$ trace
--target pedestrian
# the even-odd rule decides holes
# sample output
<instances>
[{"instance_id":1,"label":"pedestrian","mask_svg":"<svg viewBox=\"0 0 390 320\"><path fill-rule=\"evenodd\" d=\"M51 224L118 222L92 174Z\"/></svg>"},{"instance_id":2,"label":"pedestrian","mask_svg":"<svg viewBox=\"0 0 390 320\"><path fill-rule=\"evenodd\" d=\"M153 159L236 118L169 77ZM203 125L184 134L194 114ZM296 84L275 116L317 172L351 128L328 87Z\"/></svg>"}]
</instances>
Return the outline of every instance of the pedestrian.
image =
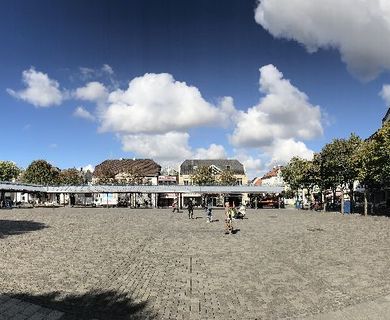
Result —
<instances>
[{"instance_id":1,"label":"pedestrian","mask_svg":"<svg viewBox=\"0 0 390 320\"><path fill-rule=\"evenodd\" d=\"M229 202L226 202L225 205L225 234L233 233L232 217L233 209L234 208L230 208L230 206Z\"/></svg>"},{"instance_id":2,"label":"pedestrian","mask_svg":"<svg viewBox=\"0 0 390 320\"><path fill-rule=\"evenodd\" d=\"M173 214L176 210L179 214L179 210L177 201L176 199L173 203L172 208L173 206L173 212L172 210Z\"/></svg>"},{"instance_id":3,"label":"pedestrian","mask_svg":"<svg viewBox=\"0 0 390 320\"><path fill-rule=\"evenodd\" d=\"M212 222L212 202L210 198L207 204L206 211L207 209L207 221L205 222Z\"/></svg>"},{"instance_id":4,"label":"pedestrian","mask_svg":"<svg viewBox=\"0 0 390 320\"><path fill-rule=\"evenodd\" d=\"M187 204L188 212L189 219L193 219L193 204L192 199L189 199L188 206Z\"/></svg>"}]
</instances>

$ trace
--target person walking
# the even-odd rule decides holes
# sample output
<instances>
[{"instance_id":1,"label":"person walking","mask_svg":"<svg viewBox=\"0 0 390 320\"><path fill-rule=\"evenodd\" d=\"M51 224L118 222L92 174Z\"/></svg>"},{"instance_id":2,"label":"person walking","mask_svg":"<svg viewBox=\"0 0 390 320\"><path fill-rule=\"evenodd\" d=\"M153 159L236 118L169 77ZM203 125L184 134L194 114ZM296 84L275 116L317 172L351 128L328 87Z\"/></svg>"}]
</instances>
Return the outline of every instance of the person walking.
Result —
<instances>
[{"instance_id":1,"label":"person walking","mask_svg":"<svg viewBox=\"0 0 390 320\"><path fill-rule=\"evenodd\" d=\"M188 211L188 215L189 219L193 219L193 204L192 199L189 199L188 206L187 204Z\"/></svg>"},{"instance_id":2,"label":"person walking","mask_svg":"<svg viewBox=\"0 0 390 320\"><path fill-rule=\"evenodd\" d=\"M212 202L210 198L207 204L207 221L205 222L212 222Z\"/></svg>"},{"instance_id":3,"label":"person walking","mask_svg":"<svg viewBox=\"0 0 390 320\"><path fill-rule=\"evenodd\" d=\"M173 214L176 210L179 214L179 209L178 204L176 199L173 203L172 208L173 206L173 210L172 212Z\"/></svg>"},{"instance_id":4,"label":"person walking","mask_svg":"<svg viewBox=\"0 0 390 320\"><path fill-rule=\"evenodd\" d=\"M230 206L229 202L226 202L225 205L225 234L233 233L233 227L232 220L233 208L230 208Z\"/></svg>"}]
</instances>

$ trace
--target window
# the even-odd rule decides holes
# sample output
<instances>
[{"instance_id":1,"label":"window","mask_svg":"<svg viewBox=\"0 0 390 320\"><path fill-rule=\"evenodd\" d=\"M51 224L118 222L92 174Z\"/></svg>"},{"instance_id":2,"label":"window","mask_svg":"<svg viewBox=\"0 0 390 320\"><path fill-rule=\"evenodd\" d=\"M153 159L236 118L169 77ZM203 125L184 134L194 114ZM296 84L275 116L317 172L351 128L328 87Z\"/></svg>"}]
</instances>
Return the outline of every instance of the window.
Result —
<instances>
[{"instance_id":1,"label":"window","mask_svg":"<svg viewBox=\"0 0 390 320\"><path fill-rule=\"evenodd\" d=\"M189 185L189 181L188 180L184 180L184 185Z\"/></svg>"},{"instance_id":2,"label":"window","mask_svg":"<svg viewBox=\"0 0 390 320\"><path fill-rule=\"evenodd\" d=\"M231 168L230 165L227 165L226 168L228 170L232 169Z\"/></svg>"},{"instance_id":3,"label":"window","mask_svg":"<svg viewBox=\"0 0 390 320\"><path fill-rule=\"evenodd\" d=\"M242 178L238 178L237 180L236 178L236 185L242 185Z\"/></svg>"}]
</instances>

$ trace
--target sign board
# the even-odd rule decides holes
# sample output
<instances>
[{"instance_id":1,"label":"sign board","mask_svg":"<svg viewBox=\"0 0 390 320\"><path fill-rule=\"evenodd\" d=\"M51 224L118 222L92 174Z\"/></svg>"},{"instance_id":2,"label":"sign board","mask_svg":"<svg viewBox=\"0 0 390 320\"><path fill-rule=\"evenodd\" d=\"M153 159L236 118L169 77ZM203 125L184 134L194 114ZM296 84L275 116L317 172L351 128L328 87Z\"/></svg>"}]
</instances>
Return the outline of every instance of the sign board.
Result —
<instances>
[{"instance_id":1,"label":"sign board","mask_svg":"<svg viewBox=\"0 0 390 320\"><path fill-rule=\"evenodd\" d=\"M159 176L158 179L158 181L165 182L175 182L177 181L176 176Z\"/></svg>"}]
</instances>

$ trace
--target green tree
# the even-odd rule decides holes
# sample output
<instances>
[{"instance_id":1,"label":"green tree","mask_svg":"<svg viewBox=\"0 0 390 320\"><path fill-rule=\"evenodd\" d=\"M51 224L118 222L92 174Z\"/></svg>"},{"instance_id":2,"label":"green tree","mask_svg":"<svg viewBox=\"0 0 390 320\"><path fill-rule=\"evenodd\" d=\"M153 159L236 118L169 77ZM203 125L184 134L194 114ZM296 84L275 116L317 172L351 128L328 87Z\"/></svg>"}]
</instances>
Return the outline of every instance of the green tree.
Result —
<instances>
[{"instance_id":1,"label":"green tree","mask_svg":"<svg viewBox=\"0 0 390 320\"><path fill-rule=\"evenodd\" d=\"M12 180L17 178L21 172L21 169L16 166L16 164L10 161L0 161L0 181L12 181Z\"/></svg>"},{"instance_id":2,"label":"green tree","mask_svg":"<svg viewBox=\"0 0 390 320\"><path fill-rule=\"evenodd\" d=\"M283 179L289 186L293 190L297 192L300 188L305 188L311 185L307 175L309 170L309 161L298 157L293 157L286 166L283 167L281 172Z\"/></svg>"},{"instance_id":3,"label":"green tree","mask_svg":"<svg viewBox=\"0 0 390 320\"><path fill-rule=\"evenodd\" d=\"M58 181L59 184L64 185L79 185L83 184L83 178L79 171L75 168L69 168L71 169L66 169L62 170L59 174Z\"/></svg>"},{"instance_id":4,"label":"green tree","mask_svg":"<svg viewBox=\"0 0 390 320\"><path fill-rule=\"evenodd\" d=\"M282 168L282 176L284 181L288 184L290 188L297 197L298 195L298 191L301 189L307 189L309 196L312 192L312 190L317 181L317 168L313 162L297 157L293 157L290 161L286 166Z\"/></svg>"},{"instance_id":5,"label":"green tree","mask_svg":"<svg viewBox=\"0 0 390 320\"><path fill-rule=\"evenodd\" d=\"M231 186L236 184L237 183L237 179L235 177L233 173L230 169L224 169L220 174L218 178L218 183L221 185L226 185Z\"/></svg>"},{"instance_id":6,"label":"green tree","mask_svg":"<svg viewBox=\"0 0 390 320\"><path fill-rule=\"evenodd\" d=\"M212 185L216 183L215 178L211 171L209 167L205 166L199 166L201 167L196 168L191 176L191 179L194 185Z\"/></svg>"},{"instance_id":7,"label":"green tree","mask_svg":"<svg viewBox=\"0 0 390 320\"><path fill-rule=\"evenodd\" d=\"M373 135L373 137L361 144L356 156L355 161L358 165L358 178L361 184L365 186L366 191L365 196L365 214L367 214L367 191L371 193L376 190L382 188L390 187L390 122L387 122L380 130Z\"/></svg>"},{"instance_id":8,"label":"green tree","mask_svg":"<svg viewBox=\"0 0 390 320\"><path fill-rule=\"evenodd\" d=\"M325 145L321 152L321 177L323 180L323 185L327 188L332 189L334 195L338 186L340 186L343 191L348 188L350 192L351 206L351 210L353 205L353 183L358 179L359 167L356 159L358 151L362 143L361 139L352 133L348 139L334 139L332 142ZM342 213L343 211L343 195L342 197Z\"/></svg>"},{"instance_id":9,"label":"green tree","mask_svg":"<svg viewBox=\"0 0 390 320\"><path fill-rule=\"evenodd\" d=\"M52 166L51 164L44 160L35 160L29 165L24 173L23 177L25 182L36 184L47 185L53 185L58 183L58 181L60 170L57 168Z\"/></svg>"}]
</instances>

